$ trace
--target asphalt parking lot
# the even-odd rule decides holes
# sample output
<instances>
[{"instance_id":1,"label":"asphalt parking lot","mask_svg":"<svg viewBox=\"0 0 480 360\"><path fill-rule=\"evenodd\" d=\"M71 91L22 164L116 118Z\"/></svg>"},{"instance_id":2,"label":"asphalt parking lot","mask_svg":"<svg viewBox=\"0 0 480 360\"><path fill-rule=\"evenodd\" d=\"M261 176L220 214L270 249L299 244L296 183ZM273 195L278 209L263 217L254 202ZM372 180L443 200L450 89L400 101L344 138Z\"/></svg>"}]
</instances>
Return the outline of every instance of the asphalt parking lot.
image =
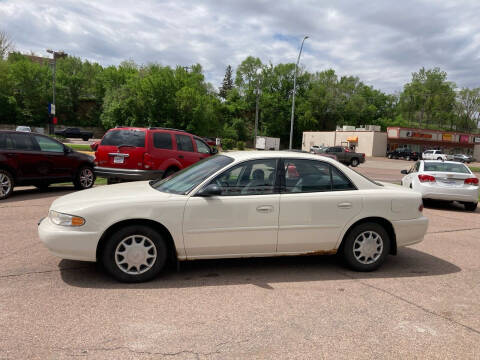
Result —
<instances>
[{"instance_id":1,"label":"asphalt parking lot","mask_svg":"<svg viewBox=\"0 0 480 360\"><path fill-rule=\"evenodd\" d=\"M0 359L62 359L73 358L96 359L218 359L243 358L307 359L330 358L342 359L393 358L480 358L480 208L473 213L465 212L461 206L436 204L423 211L430 220L428 233L422 243L399 250L398 256L390 256L380 270L372 273L355 273L344 268L334 256L200 261L182 264L179 272L173 269L154 281L142 284L123 284L115 282L92 263L62 260L50 255L37 236L37 221L46 215L51 201L74 190L69 187L53 187L43 192L29 188L17 190L10 198L0 203ZM400 181L400 170L412 164L399 160L374 159L359 167L359 171L380 180Z\"/></svg>"}]
</instances>

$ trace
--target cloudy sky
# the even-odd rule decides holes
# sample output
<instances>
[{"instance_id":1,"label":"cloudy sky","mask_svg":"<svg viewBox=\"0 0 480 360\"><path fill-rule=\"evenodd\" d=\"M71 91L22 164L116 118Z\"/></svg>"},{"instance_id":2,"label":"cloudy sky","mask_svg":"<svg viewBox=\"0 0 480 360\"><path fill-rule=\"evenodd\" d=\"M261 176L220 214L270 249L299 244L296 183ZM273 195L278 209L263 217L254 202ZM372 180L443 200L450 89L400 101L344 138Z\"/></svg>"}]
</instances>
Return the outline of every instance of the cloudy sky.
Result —
<instances>
[{"instance_id":1,"label":"cloudy sky","mask_svg":"<svg viewBox=\"0 0 480 360\"><path fill-rule=\"evenodd\" d=\"M171 66L201 63L209 81L216 86L221 84L226 66L230 64L235 68L248 55L258 56L264 63L278 63L295 62L303 35L309 35L300 63L310 72L332 68L342 75L356 75L369 84L388 92L398 91L420 67L439 67L447 72L450 80L456 82L459 87L480 87L480 1L444 0L417 1L403 0L325 1L317 0L267 1L257 0L217 1L145 0L130 1L92 0L0 0L0 30L6 31L15 42L17 50L45 54L45 48L53 48L106 65L117 64L126 59L131 59L140 64L155 62Z\"/></svg>"}]
</instances>

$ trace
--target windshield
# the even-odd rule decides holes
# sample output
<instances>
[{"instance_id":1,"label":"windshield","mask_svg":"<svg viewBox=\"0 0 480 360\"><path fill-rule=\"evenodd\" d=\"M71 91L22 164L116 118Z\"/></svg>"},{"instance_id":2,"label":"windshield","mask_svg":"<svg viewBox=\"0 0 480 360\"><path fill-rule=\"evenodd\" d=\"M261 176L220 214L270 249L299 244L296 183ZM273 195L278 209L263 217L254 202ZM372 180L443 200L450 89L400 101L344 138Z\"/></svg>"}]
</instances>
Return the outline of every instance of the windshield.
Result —
<instances>
[{"instance_id":1,"label":"windshield","mask_svg":"<svg viewBox=\"0 0 480 360\"><path fill-rule=\"evenodd\" d=\"M101 145L116 146L125 145L123 146L145 147L145 131L133 130L112 130L107 132L101 141Z\"/></svg>"},{"instance_id":2,"label":"windshield","mask_svg":"<svg viewBox=\"0 0 480 360\"><path fill-rule=\"evenodd\" d=\"M424 171L446 172L462 173L466 174L470 174L470 172L466 166L462 164L458 163L454 163L434 162L425 162L424 165Z\"/></svg>"},{"instance_id":3,"label":"windshield","mask_svg":"<svg viewBox=\"0 0 480 360\"><path fill-rule=\"evenodd\" d=\"M166 179L151 182L151 186L157 190L163 192L183 195L186 194L206 179L233 161L233 159L224 155L216 155L198 162Z\"/></svg>"}]
</instances>

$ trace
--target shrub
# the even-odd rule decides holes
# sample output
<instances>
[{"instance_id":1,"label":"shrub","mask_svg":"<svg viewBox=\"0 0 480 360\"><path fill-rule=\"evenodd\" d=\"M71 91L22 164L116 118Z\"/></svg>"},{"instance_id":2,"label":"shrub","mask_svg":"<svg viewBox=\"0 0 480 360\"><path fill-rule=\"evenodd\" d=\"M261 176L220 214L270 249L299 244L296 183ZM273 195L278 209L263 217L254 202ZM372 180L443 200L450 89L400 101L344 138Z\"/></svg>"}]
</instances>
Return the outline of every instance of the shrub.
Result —
<instances>
[{"instance_id":1,"label":"shrub","mask_svg":"<svg viewBox=\"0 0 480 360\"><path fill-rule=\"evenodd\" d=\"M229 138L225 138L221 140L222 146L222 148L225 150L230 150L234 148L235 144L235 140Z\"/></svg>"},{"instance_id":2,"label":"shrub","mask_svg":"<svg viewBox=\"0 0 480 360\"><path fill-rule=\"evenodd\" d=\"M237 144L237 149L240 150L244 150L245 148L245 142L243 141L238 141Z\"/></svg>"}]
</instances>

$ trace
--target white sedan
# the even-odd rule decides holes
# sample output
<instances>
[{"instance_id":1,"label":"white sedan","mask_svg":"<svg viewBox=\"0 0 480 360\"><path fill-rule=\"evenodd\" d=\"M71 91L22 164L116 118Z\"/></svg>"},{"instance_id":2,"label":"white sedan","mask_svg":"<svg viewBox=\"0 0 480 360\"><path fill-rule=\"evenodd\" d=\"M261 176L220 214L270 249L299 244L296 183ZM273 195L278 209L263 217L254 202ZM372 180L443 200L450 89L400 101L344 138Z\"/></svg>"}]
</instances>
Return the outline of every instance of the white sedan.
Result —
<instances>
[{"instance_id":1,"label":"white sedan","mask_svg":"<svg viewBox=\"0 0 480 360\"><path fill-rule=\"evenodd\" d=\"M465 206L466 210L473 211L477 208L479 192L479 181L466 165L457 162L440 160L432 161L423 160L417 162L408 170L400 171L405 175L402 180L402 185L412 189L421 193L424 199L455 201L461 202Z\"/></svg>"},{"instance_id":2,"label":"white sedan","mask_svg":"<svg viewBox=\"0 0 480 360\"><path fill-rule=\"evenodd\" d=\"M39 236L50 251L61 258L101 262L109 273L120 281L137 282L149 280L159 274L168 260L181 261L198 259L277 256L307 254L341 254L351 268L360 271L376 270L389 254L395 254L398 247L414 244L422 241L429 222L422 214L423 206L420 194L396 185L380 184L368 179L334 160L305 153L248 151L244 152L229 152L208 158L163 180L147 182L133 182L99 187L63 196L52 203L48 216L39 223Z\"/></svg>"}]
</instances>

